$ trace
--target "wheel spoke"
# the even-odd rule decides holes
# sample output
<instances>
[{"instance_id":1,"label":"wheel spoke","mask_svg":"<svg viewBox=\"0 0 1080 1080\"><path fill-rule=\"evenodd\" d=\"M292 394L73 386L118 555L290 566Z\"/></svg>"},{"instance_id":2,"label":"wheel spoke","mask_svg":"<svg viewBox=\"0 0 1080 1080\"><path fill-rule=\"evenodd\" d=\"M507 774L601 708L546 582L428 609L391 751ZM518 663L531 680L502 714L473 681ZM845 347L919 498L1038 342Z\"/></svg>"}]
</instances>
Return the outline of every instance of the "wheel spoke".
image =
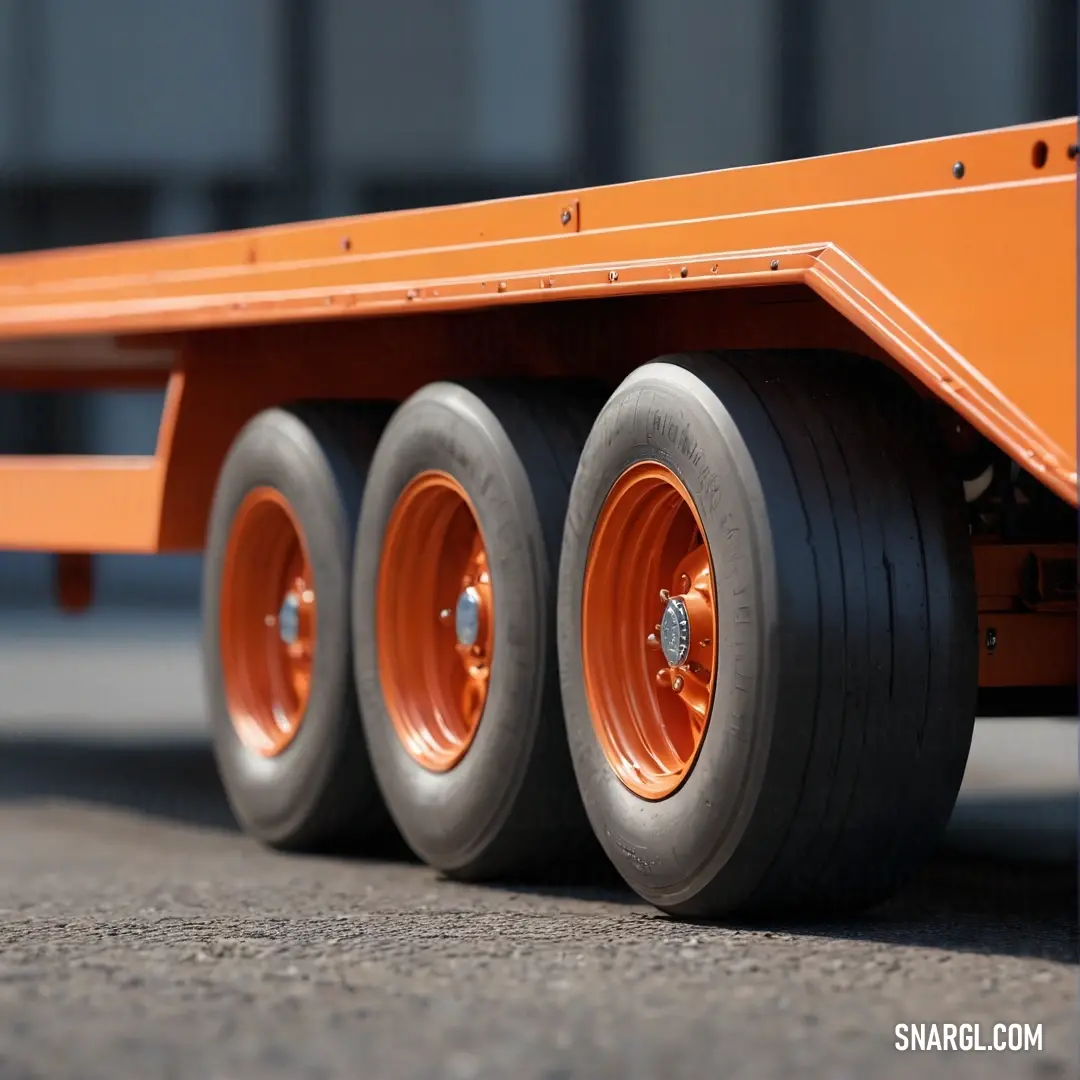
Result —
<instances>
[{"instance_id":1,"label":"wheel spoke","mask_svg":"<svg viewBox=\"0 0 1080 1080\"><path fill-rule=\"evenodd\" d=\"M675 573L676 591L681 594L694 590L700 593L706 593L711 597L711 575L708 548L700 540L680 562Z\"/></svg>"},{"instance_id":2,"label":"wheel spoke","mask_svg":"<svg viewBox=\"0 0 1080 1080\"><path fill-rule=\"evenodd\" d=\"M489 670L486 665L477 663L468 668L467 675L462 692L462 712L465 723L466 733L471 733L478 723L486 698L489 675Z\"/></svg>"},{"instance_id":3,"label":"wheel spoke","mask_svg":"<svg viewBox=\"0 0 1080 1080\"><path fill-rule=\"evenodd\" d=\"M708 679L701 677L703 673L681 668L680 673L683 678L683 684L679 696L691 715L691 721L697 730L701 730L704 726L707 717L711 694L711 687Z\"/></svg>"}]
</instances>

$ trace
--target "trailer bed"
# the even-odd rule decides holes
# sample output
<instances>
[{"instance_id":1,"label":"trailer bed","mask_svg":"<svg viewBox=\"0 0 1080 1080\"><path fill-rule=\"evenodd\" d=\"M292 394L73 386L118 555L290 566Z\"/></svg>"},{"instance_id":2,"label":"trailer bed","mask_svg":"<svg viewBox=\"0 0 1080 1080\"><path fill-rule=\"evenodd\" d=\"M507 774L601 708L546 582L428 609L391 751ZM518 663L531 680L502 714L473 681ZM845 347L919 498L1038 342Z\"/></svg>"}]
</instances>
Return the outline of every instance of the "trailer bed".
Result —
<instances>
[{"instance_id":1,"label":"trailer bed","mask_svg":"<svg viewBox=\"0 0 1080 1080\"><path fill-rule=\"evenodd\" d=\"M953 408L1059 496L1076 505L1076 122L1071 119L825 157L557 194L212 235L19 255L0 258L0 389L166 385L169 391L157 455L142 459L0 458L0 546L84 550L151 551L199 546L202 517L178 534L168 523L166 487L181 399L192 405L192 380L221 379L213 393L231 394L228 366L241 329L295 324L355 325L356 319L485 310L572 301L767 289L777 302L812 293L876 352ZM359 346L345 363L344 344L303 357L309 374L330 351L348 370L353 389L378 382L386 357ZM265 360L266 378L288 395L280 361ZM265 337L250 354L270 357ZM396 366L405 393L413 387Z\"/></svg>"}]
</instances>

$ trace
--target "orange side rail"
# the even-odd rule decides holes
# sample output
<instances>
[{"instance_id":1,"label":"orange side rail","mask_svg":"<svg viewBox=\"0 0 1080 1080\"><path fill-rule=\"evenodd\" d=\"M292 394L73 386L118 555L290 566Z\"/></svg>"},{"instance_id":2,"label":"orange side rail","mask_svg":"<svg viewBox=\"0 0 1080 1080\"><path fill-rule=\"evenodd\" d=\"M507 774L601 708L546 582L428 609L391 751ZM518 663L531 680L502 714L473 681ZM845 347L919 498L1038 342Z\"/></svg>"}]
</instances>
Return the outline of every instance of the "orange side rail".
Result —
<instances>
[{"instance_id":1,"label":"orange side rail","mask_svg":"<svg viewBox=\"0 0 1080 1080\"><path fill-rule=\"evenodd\" d=\"M1062 497L1076 505L1076 121L1066 120L840 155L561 194L173 240L0 258L0 388L27 368L26 351L32 347L35 369L50 368L49 350L62 339L113 340L209 329L482 308L594 298L788 284L807 288L848 319L875 345ZM0 546L139 551L160 547L159 521L171 471L173 440L163 434L155 459L129 461L0 459ZM357 357L356 364L370 371L378 358Z\"/></svg>"}]
</instances>

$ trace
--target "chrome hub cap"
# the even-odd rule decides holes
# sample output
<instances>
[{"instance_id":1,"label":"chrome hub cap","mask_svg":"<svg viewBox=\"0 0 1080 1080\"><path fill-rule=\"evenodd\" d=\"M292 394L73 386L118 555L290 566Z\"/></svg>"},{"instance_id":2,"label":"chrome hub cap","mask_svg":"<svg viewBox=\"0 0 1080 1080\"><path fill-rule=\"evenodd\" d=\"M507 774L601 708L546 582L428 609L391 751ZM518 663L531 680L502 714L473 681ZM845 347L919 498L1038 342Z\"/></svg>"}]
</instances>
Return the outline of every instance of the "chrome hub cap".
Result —
<instances>
[{"instance_id":1,"label":"chrome hub cap","mask_svg":"<svg viewBox=\"0 0 1080 1080\"><path fill-rule=\"evenodd\" d=\"M296 643L299 638L299 616L301 597L295 592L289 592L285 597L278 615L278 627L280 638L285 645L290 646Z\"/></svg>"},{"instance_id":2,"label":"chrome hub cap","mask_svg":"<svg viewBox=\"0 0 1080 1080\"><path fill-rule=\"evenodd\" d=\"M667 600L661 620L659 633L661 649L668 664L672 667L678 667L685 664L689 656L691 643L691 627L686 605L679 597L672 597Z\"/></svg>"},{"instance_id":3,"label":"chrome hub cap","mask_svg":"<svg viewBox=\"0 0 1080 1080\"><path fill-rule=\"evenodd\" d=\"M470 585L459 596L455 611L455 630L458 643L463 647L470 648L475 645L479 636L480 622L481 598L477 589Z\"/></svg>"}]
</instances>

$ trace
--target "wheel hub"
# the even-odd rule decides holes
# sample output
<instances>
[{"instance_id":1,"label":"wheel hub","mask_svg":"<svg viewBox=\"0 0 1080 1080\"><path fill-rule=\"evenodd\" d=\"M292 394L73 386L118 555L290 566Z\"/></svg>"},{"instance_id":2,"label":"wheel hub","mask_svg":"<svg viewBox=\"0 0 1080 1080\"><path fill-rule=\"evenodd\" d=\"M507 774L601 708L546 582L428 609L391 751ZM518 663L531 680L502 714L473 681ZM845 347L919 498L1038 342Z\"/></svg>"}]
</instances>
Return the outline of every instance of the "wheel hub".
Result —
<instances>
[{"instance_id":1,"label":"wheel hub","mask_svg":"<svg viewBox=\"0 0 1080 1080\"><path fill-rule=\"evenodd\" d=\"M378 579L377 622L380 645L380 679L392 723L410 757L432 772L444 772L454 767L470 747L485 707L494 646L492 585L486 550L475 510L465 490L450 474L429 470L413 478L397 500L386 529Z\"/></svg>"},{"instance_id":2,"label":"wheel hub","mask_svg":"<svg viewBox=\"0 0 1080 1080\"><path fill-rule=\"evenodd\" d=\"M596 522L586 565L582 602L582 662L593 725L608 763L625 786L644 799L662 799L676 790L692 769L708 725L716 682L718 625L713 590L711 554L692 498L675 474L658 462L642 462L628 468L613 484Z\"/></svg>"},{"instance_id":3,"label":"wheel hub","mask_svg":"<svg viewBox=\"0 0 1080 1080\"><path fill-rule=\"evenodd\" d=\"M689 616L685 602L680 597L672 597L667 600L660 623L660 642L663 655L671 667L678 667L684 664L689 656L691 640L691 629Z\"/></svg>"},{"instance_id":4,"label":"wheel hub","mask_svg":"<svg viewBox=\"0 0 1080 1080\"><path fill-rule=\"evenodd\" d=\"M257 754L272 757L284 751L300 728L309 700L316 633L316 605L310 561L299 522L284 495L273 488L261 487L251 490L236 511L225 554L220 614L220 635L224 681L230 715L240 740Z\"/></svg>"}]
</instances>

